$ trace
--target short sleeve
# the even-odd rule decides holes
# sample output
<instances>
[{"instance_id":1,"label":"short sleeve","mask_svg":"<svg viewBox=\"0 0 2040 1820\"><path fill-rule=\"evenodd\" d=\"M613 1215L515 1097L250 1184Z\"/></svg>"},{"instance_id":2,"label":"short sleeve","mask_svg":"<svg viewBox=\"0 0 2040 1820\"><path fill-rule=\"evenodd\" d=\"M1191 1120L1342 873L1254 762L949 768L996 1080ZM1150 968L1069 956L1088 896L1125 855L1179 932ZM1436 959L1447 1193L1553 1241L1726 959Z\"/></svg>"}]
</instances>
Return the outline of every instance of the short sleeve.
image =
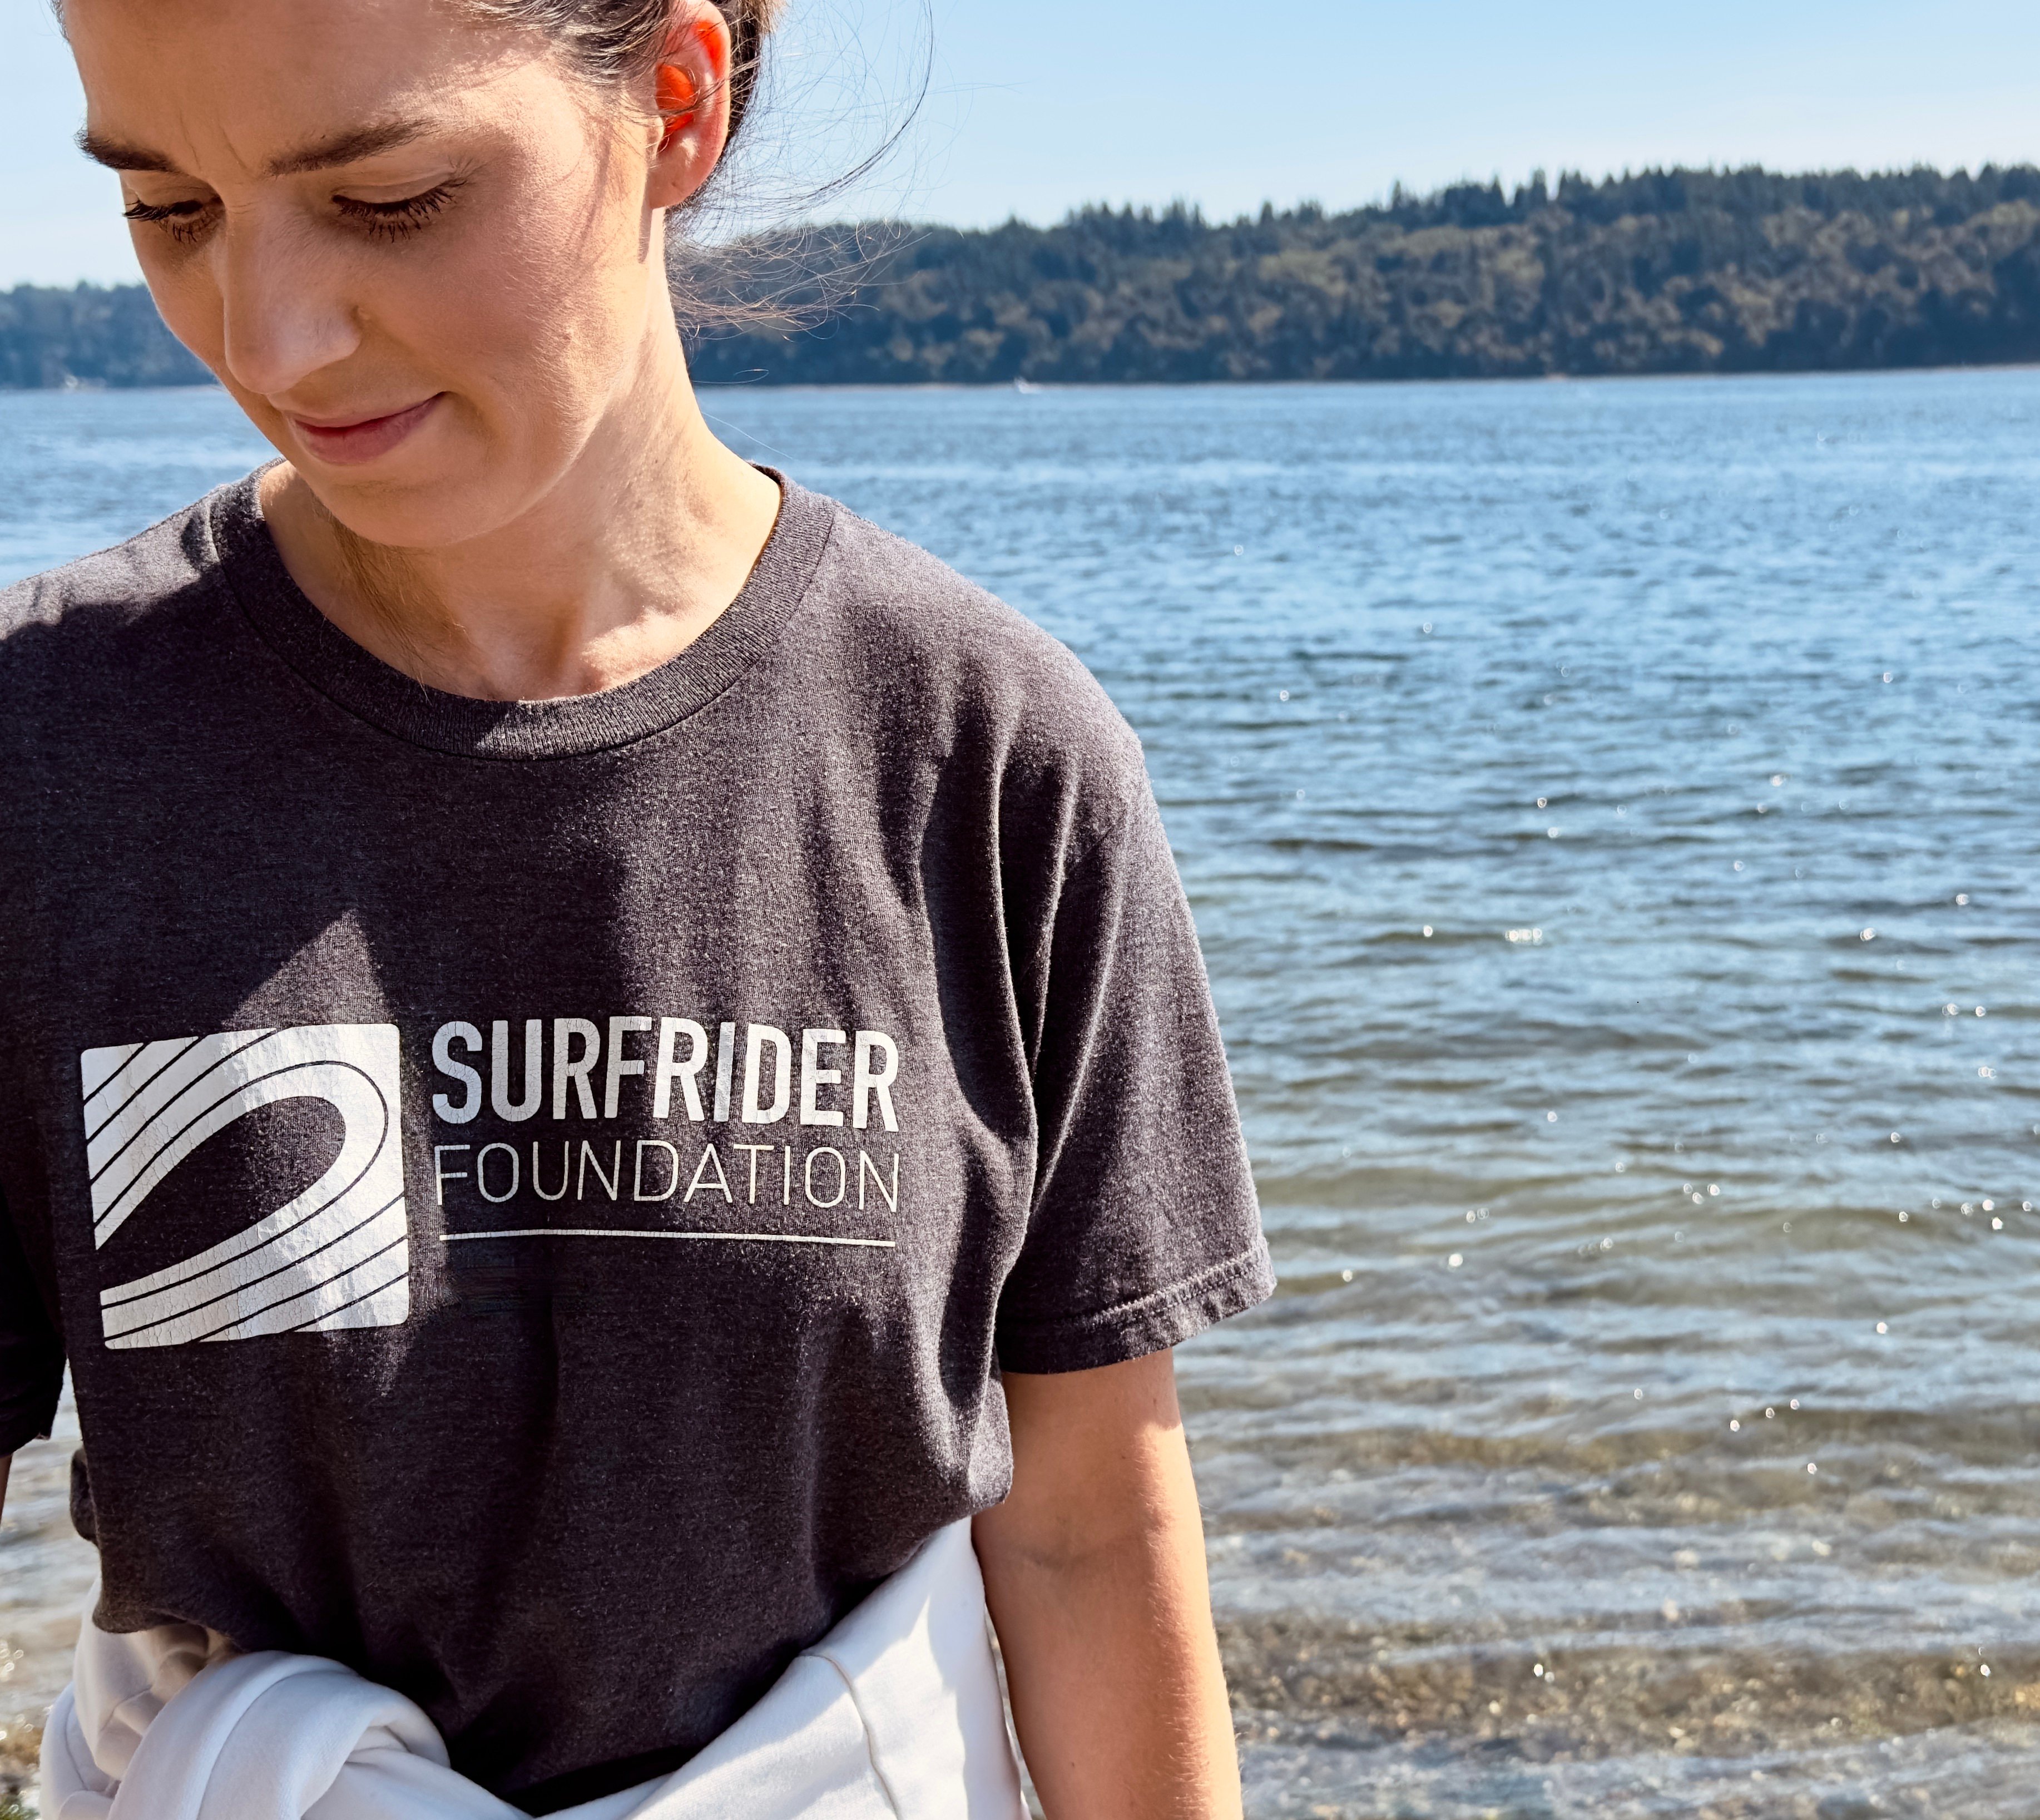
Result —
<instances>
[{"instance_id":1,"label":"short sleeve","mask_svg":"<svg viewBox=\"0 0 2040 1820\"><path fill-rule=\"evenodd\" d=\"M1042 941L1033 1079L1039 1147L1027 1234L999 1299L996 1349L1003 1370L1055 1373L1113 1365L1171 1346L1268 1297L1274 1285L1233 1093L1195 931L1156 808L1144 781L1138 799L1120 822L1069 867Z\"/></svg>"},{"instance_id":2,"label":"short sleeve","mask_svg":"<svg viewBox=\"0 0 2040 1820\"><path fill-rule=\"evenodd\" d=\"M0 1458L11 1455L32 1440L47 1436L52 1427L61 1392L65 1361L62 1342L27 1261L14 1223L0 1202Z\"/></svg>"}]
</instances>

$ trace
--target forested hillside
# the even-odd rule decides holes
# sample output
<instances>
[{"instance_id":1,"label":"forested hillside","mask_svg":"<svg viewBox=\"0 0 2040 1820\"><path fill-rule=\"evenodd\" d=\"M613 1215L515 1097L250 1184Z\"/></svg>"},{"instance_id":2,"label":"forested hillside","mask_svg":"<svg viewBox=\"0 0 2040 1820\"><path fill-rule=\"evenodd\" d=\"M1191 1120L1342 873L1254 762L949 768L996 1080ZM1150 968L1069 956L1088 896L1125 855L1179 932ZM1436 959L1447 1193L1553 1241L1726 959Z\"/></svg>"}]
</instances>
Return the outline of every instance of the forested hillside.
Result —
<instances>
[{"instance_id":1,"label":"forested hillside","mask_svg":"<svg viewBox=\"0 0 2040 1820\"><path fill-rule=\"evenodd\" d=\"M206 371L166 330L146 290L139 285L105 288L82 285L72 289L21 286L0 294L0 387L13 389L59 387L68 385L121 386L191 384L207 381Z\"/></svg>"},{"instance_id":2,"label":"forested hillside","mask_svg":"<svg viewBox=\"0 0 2040 1820\"><path fill-rule=\"evenodd\" d=\"M806 229L699 258L676 272L683 293L733 306L742 327L704 326L695 333L695 367L703 379L774 383L954 383L1350 379L1801 370L2040 360L2040 170L2024 166L1952 175L1673 171L1518 188L1468 185L1338 215L1307 208L1217 224L1191 211L1086 211L1048 229L1014 223L987 232L881 225ZM0 386L160 384L203 376L166 333L139 289L17 290L0 295Z\"/></svg>"},{"instance_id":3,"label":"forested hillside","mask_svg":"<svg viewBox=\"0 0 2040 1820\"><path fill-rule=\"evenodd\" d=\"M817 275L794 295L828 311L822 329L704 337L695 364L702 377L780 381L1155 381L1422 378L1870 367L2040 360L2040 170L2023 167L1946 177L1931 171L1871 177L1678 171L1517 190L1471 185L1337 215L1307 208L1220 225L1189 212L1085 211L1051 229L820 230L765 262L768 272L807 267Z\"/></svg>"}]
</instances>

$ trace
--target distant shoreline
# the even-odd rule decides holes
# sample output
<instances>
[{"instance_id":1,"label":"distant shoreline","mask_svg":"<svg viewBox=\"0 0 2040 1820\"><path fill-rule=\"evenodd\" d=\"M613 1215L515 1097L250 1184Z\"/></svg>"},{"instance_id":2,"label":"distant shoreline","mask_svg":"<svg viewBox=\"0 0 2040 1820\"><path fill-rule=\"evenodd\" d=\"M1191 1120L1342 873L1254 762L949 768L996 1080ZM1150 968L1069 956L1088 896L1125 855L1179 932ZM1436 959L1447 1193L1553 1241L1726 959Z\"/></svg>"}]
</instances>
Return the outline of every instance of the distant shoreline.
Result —
<instances>
[{"instance_id":1,"label":"distant shoreline","mask_svg":"<svg viewBox=\"0 0 2040 1820\"><path fill-rule=\"evenodd\" d=\"M1518 188L1467 185L1335 215L1311 207L1212 223L1193 211L1087 210L1054 227L965 230L882 223L793 230L701 257L679 274L688 295L706 297L709 323L690 336L695 376L705 385L1087 385L1566 378L1988 367L2040 363L2040 169L2023 166L1949 174L1673 171ZM142 287L17 287L0 293L0 389L206 383L202 367L167 334Z\"/></svg>"},{"instance_id":2,"label":"distant shoreline","mask_svg":"<svg viewBox=\"0 0 2040 1820\"><path fill-rule=\"evenodd\" d=\"M1239 390L1322 388L1381 389L1464 386L1501 387L1680 382L1704 383L1741 380L1930 377L1965 373L1986 374L2040 372L2040 355L2027 359L1918 366L1804 368L1762 371L1718 371L1448 376L1438 379L1057 381L1031 385L1028 394L1098 394L1121 390ZM1015 390L1010 383L931 380L816 382L706 379L695 373L691 380L699 391L722 394L768 390L778 393L857 393L876 395L929 393L1008 394ZM0 386L0 396L108 396L133 392L224 390L209 375L204 378L136 386L88 383L48 386Z\"/></svg>"},{"instance_id":3,"label":"distant shoreline","mask_svg":"<svg viewBox=\"0 0 2040 1820\"><path fill-rule=\"evenodd\" d=\"M1323 388L1382 389L1462 386L1509 388L1551 385L1583 385L1677 382L1699 383L1759 379L1933 377L1957 374L2040 373L2040 356L2027 359L1924 366L1787 369L1762 371L1722 371L1447 376L1441 379L1359 379L1139 380L1049 382L1030 386L1029 395L1098 394L1123 390L1240 390ZM704 379L696 373L692 383L702 392L720 394L768 390L782 393L856 393L883 396L906 394L961 393L996 395L1014 391L1010 383L922 380L820 382ZM45 387L0 386L0 397L62 395L101 397L131 392L226 390L209 375L203 379L134 386L89 383Z\"/></svg>"},{"instance_id":4,"label":"distant shoreline","mask_svg":"<svg viewBox=\"0 0 2040 1820\"><path fill-rule=\"evenodd\" d=\"M1057 394L1095 394L1125 390L1234 391L1255 389L1437 387L1454 386L1511 387L1677 382L1703 383L1749 379L1935 376L1961 373L2040 372L2040 353L2029 359L1914 366L1846 367L1745 371L1676 371L1579 374L1560 373L1371 379L1315 379L1056 381L1031 385L1029 395ZM1010 383L955 381L769 381L704 379L698 373L691 375L697 390L720 394L767 390L786 393L856 392L881 395L904 393L967 393L996 394L1014 390Z\"/></svg>"}]
</instances>

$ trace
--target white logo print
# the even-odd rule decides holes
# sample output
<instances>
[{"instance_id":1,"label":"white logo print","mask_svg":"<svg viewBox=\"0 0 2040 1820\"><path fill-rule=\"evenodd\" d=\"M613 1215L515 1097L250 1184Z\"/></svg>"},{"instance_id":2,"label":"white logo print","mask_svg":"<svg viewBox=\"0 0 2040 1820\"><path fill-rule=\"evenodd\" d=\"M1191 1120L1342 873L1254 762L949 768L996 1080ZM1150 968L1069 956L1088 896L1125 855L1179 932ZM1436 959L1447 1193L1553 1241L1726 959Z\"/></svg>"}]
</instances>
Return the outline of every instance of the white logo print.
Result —
<instances>
[{"instance_id":1,"label":"white logo print","mask_svg":"<svg viewBox=\"0 0 2040 1820\"><path fill-rule=\"evenodd\" d=\"M317 1182L223 1242L168 1268L101 1292L102 1327L108 1348L151 1347L282 1334L402 1324L409 1316L409 1245L398 1114L401 1102L398 1035L394 1025L335 1024L255 1030L89 1049L80 1055L95 1247L103 1246L179 1163L206 1140L254 1109L299 1096L325 1100L340 1112L345 1126L338 1155Z\"/></svg>"}]
</instances>

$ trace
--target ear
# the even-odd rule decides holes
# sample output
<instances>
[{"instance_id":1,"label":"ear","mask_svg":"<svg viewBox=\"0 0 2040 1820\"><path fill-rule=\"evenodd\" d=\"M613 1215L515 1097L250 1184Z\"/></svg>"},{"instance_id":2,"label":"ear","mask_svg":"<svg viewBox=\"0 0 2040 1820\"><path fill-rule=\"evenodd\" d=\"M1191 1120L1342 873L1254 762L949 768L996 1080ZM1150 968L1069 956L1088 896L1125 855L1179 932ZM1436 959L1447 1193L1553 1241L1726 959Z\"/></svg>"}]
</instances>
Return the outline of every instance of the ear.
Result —
<instances>
[{"instance_id":1,"label":"ear","mask_svg":"<svg viewBox=\"0 0 2040 1820\"><path fill-rule=\"evenodd\" d=\"M677 207L696 194L712 175L728 140L732 44L728 24L721 10L709 0L677 0L650 84L654 112L646 129L651 142L647 202L655 210Z\"/></svg>"}]
</instances>

